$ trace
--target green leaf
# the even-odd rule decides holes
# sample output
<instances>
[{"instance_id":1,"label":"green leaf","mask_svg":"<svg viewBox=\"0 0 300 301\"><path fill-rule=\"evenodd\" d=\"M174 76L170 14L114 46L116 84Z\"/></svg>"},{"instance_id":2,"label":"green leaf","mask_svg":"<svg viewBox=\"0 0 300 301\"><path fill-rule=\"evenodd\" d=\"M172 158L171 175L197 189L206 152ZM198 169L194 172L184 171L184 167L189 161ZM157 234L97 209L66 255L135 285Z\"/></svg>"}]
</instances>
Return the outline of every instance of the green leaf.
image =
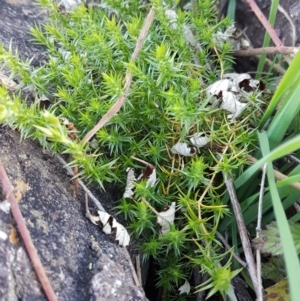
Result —
<instances>
[{"instance_id":1,"label":"green leaf","mask_svg":"<svg viewBox=\"0 0 300 301\"><path fill-rule=\"evenodd\" d=\"M282 103L280 108L277 113L273 118L269 127L267 131L270 143L271 149L279 143L282 139L293 121L295 117L299 112L300 108L300 103L299 99L300 95L300 77L295 83Z\"/></svg>"},{"instance_id":2,"label":"green leaf","mask_svg":"<svg viewBox=\"0 0 300 301\"><path fill-rule=\"evenodd\" d=\"M293 86L297 86L296 82L298 83L300 79L299 77L300 73L299 64L300 66L300 51L298 51L296 55L277 88L275 93L272 98L264 115L261 121L260 128L264 127L263 126L274 111L285 93Z\"/></svg>"},{"instance_id":3,"label":"green leaf","mask_svg":"<svg viewBox=\"0 0 300 301\"><path fill-rule=\"evenodd\" d=\"M247 182L260 168L264 163L273 161L297 150L300 148L300 135L297 135L297 136L283 143L272 151L270 153L259 160L246 170L240 177L236 179L235 183L235 187L238 188Z\"/></svg>"},{"instance_id":4,"label":"green leaf","mask_svg":"<svg viewBox=\"0 0 300 301\"><path fill-rule=\"evenodd\" d=\"M270 287L266 289L267 294L264 297L264 301L280 301L284 300L285 301L289 301L291 300L289 293L288 283L287 279L285 279L277 283L273 286ZM291 299L293 300L297 301L296 300L296 299Z\"/></svg>"},{"instance_id":5,"label":"green leaf","mask_svg":"<svg viewBox=\"0 0 300 301\"><path fill-rule=\"evenodd\" d=\"M267 176L274 209L275 216L278 224L278 230L282 246L285 264L289 281L290 292L291 294L291 299L294 301L298 300L298 296L300 295L300 288L298 279L300 272L300 265L296 247L298 245L294 243L292 232L289 226L284 209L282 205L280 197L276 186L274 172L271 162L267 162ZM269 148L267 142L267 138L266 133L259 133L259 139L263 144L261 148L263 153L264 157L271 161L274 155L269 155Z\"/></svg>"},{"instance_id":6,"label":"green leaf","mask_svg":"<svg viewBox=\"0 0 300 301\"><path fill-rule=\"evenodd\" d=\"M262 265L262 278L265 279L269 279L275 282L275 283L280 281L284 278L286 277L285 267L284 266L284 262L282 256L274 256L273 258L272 256L268 262L263 262Z\"/></svg>"},{"instance_id":7,"label":"green leaf","mask_svg":"<svg viewBox=\"0 0 300 301\"><path fill-rule=\"evenodd\" d=\"M282 255L283 253L282 245L282 241L280 238L278 227L276 222L273 222L266 226L267 230L262 230L260 234L260 237L253 239L253 246L257 249L259 249L262 253L266 253L274 255ZM291 223L289 224L296 250L297 253L300 253L300 225L298 224L293 224Z\"/></svg>"}]
</instances>

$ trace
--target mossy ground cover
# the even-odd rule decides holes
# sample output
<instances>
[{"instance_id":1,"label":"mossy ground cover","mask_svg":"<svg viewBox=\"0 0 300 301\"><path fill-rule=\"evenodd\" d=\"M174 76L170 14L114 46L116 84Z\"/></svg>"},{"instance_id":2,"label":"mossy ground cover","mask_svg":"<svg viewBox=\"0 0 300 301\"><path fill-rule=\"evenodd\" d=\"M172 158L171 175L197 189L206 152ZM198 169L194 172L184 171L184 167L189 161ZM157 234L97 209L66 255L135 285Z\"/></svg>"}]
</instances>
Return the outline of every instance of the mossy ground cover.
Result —
<instances>
[{"instance_id":1,"label":"mossy ground cover","mask_svg":"<svg viewBox=\"0 0 300 301\"><path fill-rule=\"evenodd\" d=\"M79 176L91 183L98 183L103 189L105 182L115 182L125 191L128 168L134 169L137 175L149 165L156 173L156 182L150 186L146 176L135 182L132 197L121 199L116 209L130 222L128 231L141 242L137 247L141 252L143 260L154 258L159 266L157 286L162 287L164 300L186 300L189 293L179 294L186 282L199 285L196 289L208 290L210 295L219 292L222 296L234 294L231 279L239 273L238 264L232 265L232 250L226 250L217 237L217 230L225 234L227 227L235 227L224 183L224 175L233 179L239 178L250 163L246 158L257 151L258 145L256 131L263 113L264 96L260 91L242 92L248 104L237 118L230 118L227 111L212 101L206 89L232 70L231 45L229 41L218 43L216 36L227 29L230 24L228 19L218 21L212 1L195 1L191 10L178 10L171 1L154 0L147 4L141 5L140 1L105 1L95 7L80 6L70 12L63 11L51 0L40 0L41 4L49 9L50 21L42 27L31 29L34 41L47 47L48 61L41 68L32 68L29 62L21 62L16 55L1 48L0 58L11 71L11 78L17 78L19 82L18 88L12 92L1 86L0 121L19 129L23 137L32 137L39 140L43 146L55 152L69 154L71 158L70 165L79 167ZM129 71L132 77L129 92L120 111L98 130L88 143L82 143L86 135L109 110L124 92L125 76ZM152 5L155 10L155 18L136 60L130 60L145 18ZM159 213L167 211L175 201L176 212L167 232L163 234L157 222ZM191 138L200 133L210 140L204 149L191 144ZM208 280L203 284L193 282L193 270L199 266L200 273L208 275ZM178 143L184 144L192 151L190 155L175 154L172 147ZM26 89L34 92L35 100L30 105L18 95ZM70 133L64 124L66 119L73 124L76 130L76 139L70 139ZM45 109L41 109L41 98L51 101ZM232 242L238 250L239 242L233 235ZM245 199L252 197L246 193Z\"/></svg>"}]
</instances>

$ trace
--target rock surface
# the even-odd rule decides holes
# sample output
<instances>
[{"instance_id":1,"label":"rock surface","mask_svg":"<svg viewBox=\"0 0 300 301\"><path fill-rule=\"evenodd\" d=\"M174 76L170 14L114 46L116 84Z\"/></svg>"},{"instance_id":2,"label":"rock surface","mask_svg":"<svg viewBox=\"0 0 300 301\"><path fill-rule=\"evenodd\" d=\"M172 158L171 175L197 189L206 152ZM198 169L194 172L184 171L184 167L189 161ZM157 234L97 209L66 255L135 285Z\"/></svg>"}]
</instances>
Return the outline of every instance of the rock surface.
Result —
<instances>
[{"instance_id":1,"label":"rock surface","mask_svg":"<svg viewBox=\"0 0 300 301\"><path fill-rule=\"evenodd\" d=\"M147 300L142 289L134 284L132 263L127 251L116 244L113 239L103 233L100 228L92 224L85 216L84 194L74 200L72 193L70 177L60 163L53 157L44 153L38 144L30 140L20 141L19 133L0 125L0 161L4 166L7 173L18 194L19 206L45 269L59 301L111 300L138 301ZM11 215L0 210L0 300L7 301L21 300L26 301L45 301L45 297L22 242L18 235L17 230ZM29 27L36 23L42 23L48 15L30 0L0 0L0 42L6 49L12 43L13 49L17 49L21 59L29 59L35 57L34 64L39 65L43 63L43 48L32 44L28 32ZM112 192L113 195L106 193L98 197L104 207L108 208L116 193ZM89 207L93 207L92 200Z\"/></svg>"},{"instance_id":2,"label":"rock surface","mask_svg":"<svg viewBox=\"0 0 300 301\"><path fill-rule=\"evenodd\" d=\"M85 215L84 196L74 199L71 195L70 182L66 172L54 158L44 154L38 145L31 141L20 141L19 134L7 128L2 127L0 131L0 158L13 185L17 188L20 201L19 206L45 269L59 300L72 301L81 300L146 300L142 289L134 285L128 253L116 244L96 226L92 225ZM33 301L46 300L21 241L16 233L14 222L10 215L0 210L0 231L8 236L0 239L0 300L24 300ZM23 191L22 196L19 191ZM105 202L105 199L99 201Z\"/></svg>"},{"instance_id":3,"label":"rock surface","mask_svg":"<svg viewBox=\"0 0 300 301\"><path fill-rule=\"evenodd\" d=\"M35 1L27 0L0 0L0 42L7 50L11 43L13 49L17 50L22 59L29 59L33 58L33 65L39 65L43 63L44 57L43 52L44 48L36 45L32 43L32 37L29 32L30 27L35 25L42 24L47 16L46 11L37 5Z\"/></svg>"}]
</instances>

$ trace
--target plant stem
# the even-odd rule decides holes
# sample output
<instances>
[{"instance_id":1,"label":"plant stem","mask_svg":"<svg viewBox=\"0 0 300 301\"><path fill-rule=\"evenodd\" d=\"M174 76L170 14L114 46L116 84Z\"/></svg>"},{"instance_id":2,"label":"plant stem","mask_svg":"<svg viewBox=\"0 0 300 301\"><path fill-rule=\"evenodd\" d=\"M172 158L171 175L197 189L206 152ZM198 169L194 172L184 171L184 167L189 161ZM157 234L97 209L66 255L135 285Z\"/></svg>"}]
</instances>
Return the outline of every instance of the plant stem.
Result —
<instances>
[{"instance_id":1,"label":"plant stem","mask_svg":"<svg viewBox=\"0 0 300 301\"><path fill-rule=\"evenodd\" d=\"M236 56L251 56L263 54L274 54L278 53L283 54L294 54L300 49L296 47L290 47L280 46L278 47L269 47L255 48L251 48L243 50L237 50L233 52L233 55Z\"/></svg>"},{"instance_id":2,"label":"plant stem","mask_svg":"<svg viewBox=\"0 0 300 301\"><path fill-rule=\"evenodd\" d=\"M106 211L100 202L92 193L80 179L78 179L78 183L85 192L92 200L99 210L104 211ZM68 173L72 176L76 176L75 175L72 169L72 168L69 167L67 162L59 155L56 155L56 159L57 158L59 162L63 164L64 168L66 168Z\"/></svg>"},{"instance_id":3,"label":"plant stem","mask_svg":"<svg viewBox=\"0 0 300 301\"><path fill-rule=\"evenodd\" d=\"M251 246L244 221L240 205L237 198L233 182L224 172L223 174L225 182L230 198L238 227L239 232L241 241L245 255L246 263L247 261L247 269L249 273L251 279L257 296L259 296L258 290L258 286L256 266L252 252Z\"/></svg>"},{"instance_id":4,"label":"plant stem","mask_svg":"<svg viewBox=\"0 0 300 301\"><path fill-rule=\"evenodd\" d=\"M47 276L44 268L40 260L36 249L33 243L29 232L27 227L25 223L17 202L13 193L12 194L13 187L7 175L2 163L0 163L0 179L3 184L3 192L7 194L7 199L11 206L11 211L14 218L18 227L19 233L23 240L25 247L30 258L33 266L36 272L38 278L47 297L48 301L57 301L57 298L53 289Z\"/></svg>"},{"instance_id":5,"label":"plant stem","mask_svg":"<svg viewBox=\"0 0 300 301\"><path fill-rule=\"evenodd\" d=\"M257 220L256 235L257 239L260 235L261 230L262 210L265 181L267 165L266 162L263 167L263 170L261 183L259 200L258 205L258 215ZM261 276L261 252L258 248L256 251L257 277L258 284L257 293L258 293L257 300L259 301L263 301L263 288Z\"/></svg>"},{"instance_id":6,"label":"plant stem","mask_svg":"<svg viewBox=\"0 0 300 301\"><path fill-rule=\"evenodd\" d=\"M99 129L101 129L113 116L117 114L123 105L126 99L129 92L132 81L132 74L128 69L126 72L125 79L124 92L120 96L116 102L100 120L94 127L94 128L87 133L83 140L83 145L85 145ZM152 7L147 16L145 20L139 36L137 42L136 46L133 53L131 57L131 62L135 62L142 47L145 41L151 25L154 19L155 11L154 7Z\"/></svg>"},{"instance_id":7,"label":"plant stem","mask_svg":"<svg viewBox=\"0 0 300 301\"><path fill-rule=\"evenodd\" d=\"M277 181L278 180L283 180L288 178L287 176L278 171L274 170L274 175ZM299 182L295 182L288 185L298 190L300 190L300 184ZM258 160L253 157L249 155L248 157L247 155L247 161L252 163L256 163L257 161ZM259 169L263 170L264 167L263 166Z\"/></svg>"},{"instance_id":8,"label":"plant stem","mask_svg":"<svg viewBox=\"0 0 300 301\"><path fill-rule=\"evenodd\" d=\"M234 253L234 251L233 251L231 246L230 246L226 240L222 235L221 233L217 232L216 233L217 237L220 239L228 251L229 249L232 255L240 264L242 266L245 268L247 268L247 264L242 260L238 254Z\"/></svg>"},{"instance_id":9,"label":"plant stem","mask_svg":"<svg viewBox=\"0 0 300 301\"><path fill-rule=\"evenodd\" d=\"M270 24L254 0L247 0L248 3L252 10L260 21L269 34L273 41L276 46L278 47L282 46L282 43L277 34L275 30Z\"/></svg>"}]
</instances>

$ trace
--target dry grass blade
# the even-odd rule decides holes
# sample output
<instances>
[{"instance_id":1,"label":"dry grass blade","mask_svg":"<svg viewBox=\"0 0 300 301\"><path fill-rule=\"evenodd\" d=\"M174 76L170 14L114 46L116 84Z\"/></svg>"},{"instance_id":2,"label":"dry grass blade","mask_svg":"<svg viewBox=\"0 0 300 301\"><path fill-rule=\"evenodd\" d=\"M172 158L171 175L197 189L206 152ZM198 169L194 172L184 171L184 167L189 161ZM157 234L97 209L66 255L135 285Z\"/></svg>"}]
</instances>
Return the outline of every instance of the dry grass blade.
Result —
<instances>
[{"instance_id":1,"label":"dry grass blade","mask_svg":"<svg viewBox=\"0 0 300 301\"><path fill-rule=\"evenodd\" d=\"M113 116L117 114L123 105L126 99L129 92L132 81L132 73L128 70L127 70L125 78L124 92L120 96L116 102L94 127L94 128L87 133L83 140L83 145L85 145L99 129L101 129ZM154 19L155 11L154 7L152 7L147 16L145 20L139 36L137 42L135 49L131 57L131 61L135 62L137 58L140 51L141 50L148 33L151 25Z\"/></svg>"}]
</instances>

